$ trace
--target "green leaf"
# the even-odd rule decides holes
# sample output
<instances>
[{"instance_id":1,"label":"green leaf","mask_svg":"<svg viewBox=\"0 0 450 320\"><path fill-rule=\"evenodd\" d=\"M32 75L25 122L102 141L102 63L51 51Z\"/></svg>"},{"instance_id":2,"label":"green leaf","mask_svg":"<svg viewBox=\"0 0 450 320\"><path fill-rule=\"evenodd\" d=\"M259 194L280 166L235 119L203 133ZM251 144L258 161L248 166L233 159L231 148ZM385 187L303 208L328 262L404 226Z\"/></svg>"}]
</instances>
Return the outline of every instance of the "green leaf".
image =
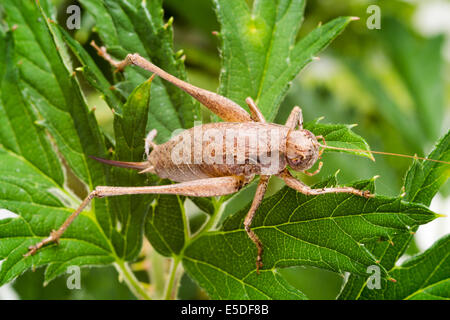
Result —
<instances>
[{"instance_id":1,"label":"green leaf","mask_svg":"<svg viewBox=\"0 0 450 320\"><path fill-rule=\"evenodd\" d=\"M92 160L87 160L86 155L93 154L103 156L106 151L94 115L89 112L77 82L65 65L56 46L51 32L47 24L47 18L41 15L40 10L35 3L24 0L16 1L8 0L3 3L7 15L6 20L10 27L16 26L14 34L15 50L19 60L18 67L20 71L26 97L32 102L44 119L41 123L49 130L62 154L75 174L91 187L94 185L103 184L105 174L101 166Z\"/></svg>"},{"instance_id":2,"label":"green leaf","mask_svg":"<svg viewBox=\"0 0 450 320\"><path fill-rule=\"evenodd\" d=\"M360 299L383 299L398 300L402 299L407 300L450 300L450 234L440 239L430 248L424 252L409 259L399 266L392 269L390 273L398 282L394 283L381 280L381 289L369 289L365 287L361 294Z\"/></svg>"},{"instance_id":3,"label":"green leaf","mask_svg":"<svg viewBox=\"0 0 450 320\"><path fill-rule=\"evenodd\" d=\"M106 150L102 135L98 127L94 113L89 111L77 81L61 57L62 48L58 48L55 43L56 39L46 16L37 3L24 0L16 1L8 0L3 2L6 15L6 20L10 27L15 26L13 34L15 46L15 53L19 61L17 65L20 71L22 92L37 110L42 118L40 122L51 134L59 151L74 174L87 185L87 190L92 190L94 186L106 184L106 177L109 173L109 168L89 158L88 155L96 155L101 157L106 154ZM93 200L95 215L106 234L110 235L112 229L109 209L105 200Z\"/></svg>"},{"instance_id":4,"label":"green leaf","mask_svg":"<svg viewBox=\"0 0 450 320\"><path fill-rule=\"evenodd\" d=\"M244 277L240 277L221 269L213 264L211 265L207 262L199 261L197 258L185 257L183 261L184 267L205 290L212 299L231 300L239 299L252 300L274 299L287 300L301 299L302 300L307 299L305 295L293 287L275 270L267 270L261 271L259 275L254 273ZM210 245L209 249L216 248L219 239L213 239L207 243Z\"/></svg>"},{"instance_id":5,"label":"green leaf","mask_svg":"<svg viewBox=\"0 0 450 320\"><path fill-rule=\"evenodd\" d=\"M97 222L92 211L84 211L67 230L60 242L59 246L53 245L47 246L31 257L23 257L29 246L48 236L51 230L58 229L68 216L73 212L79 201L31 163L21 156L0 148L0 207L15 213L12 217L0 219L0 259L1 263L0 272L0 286L12 280L30 267L38 267L48 264L45 277L47 282L59 275L66 272L67 267L74 265L95 265L108 264L114 261L114 257L111 246Z\"/></svg>"},{"instance_id":6,"label":"green leaf","mask_svg":"<svg viewBox=\"0 0 450 320\"><path fill-rule=\"evenodd\" d=\"M112 55L119 59L123 59L128 53L138 53L151 61L166 71L179 78L187 80L182 57L177 58L172 45L172 25L164 23L161 0L141 2L129 2L122 0L117 1L107 0L101 1L81 0L82 5L95 17L100 37ZM149 118L149 125L151 129L156 128L160 133L157 139L167 138L173 130L183 127L187 128L193 126L194 118L198 111L198 103L194 102L193 98L173 85L159 79L155 79L152 95ZM125 75L127 80L132 82L133 88L150 76L149 72L141 69L127 68Z\"/></svg>"},{"instance_id":7,"label":"green leaf","mask_svg":"<svg viewBox=\"0 0 450 320\"><path fill-rule=\"evenodd\" d=\"M421 203L425 205L429 205L432 199L439 189L449 178L449 166L446 164L427 161L415 161L406 174L405 183L405 190L406 194L404 198L406 201ZM370 244L369 249L380 258L381 264L388 270L394 268L396 262L403 254L406 250L413 237L413 233L417 230L417 227L411 230L411 234L403 234L392 237L393 246L386 243L374 243ZM366 284L365 279L357 276L351 275L339 296L340 299L356 299L360 297L361 291L365 288ZM450 137L448 132L439 142L433 151L429 154L428 158L446 161L450 161Z\"/></svg>"},{"instance_id":8,"label":"green leaf","mask_svg":"<svg viewBox=\"0 0 450 320\"><path fill-rule=\"evenodd\" d=\"M68 68L70 64L60 55L66 50L55 43L62 44L58 36L51 27L43 11L36 2L22 1L2 1L6 15L6 20L13 30L15 62L10 64L11 68L17 68L20 72L20 81L17 88L16 75L9 70L5 71L11 81L7 90L14 90L19 95L10 95L23 111L23 122L14 128L7 126L2 128L4 136L10 137L22 130L35 130L37 134L28 138L29 142L37 142L30 150L33 154L20 150L26 142L21 138L16 147L8 140L4 145L12 151L2 149L0 206L16 214L15 218L2 220L1 243L3 261L0 273L2 283L9 281L30 267L48 265L45 273L47 282L65 272L69 265L96 265L110 263L117 259L111 242L112 230L108 202L104 200L93 201L90 211L85 211L68 229L62 238L60 247L50 246L42 249L33 257L23 258L30 244L34 244L48 236L53 229L58 229L66 218L78 207L80 200L62 187L63 181L56 173L63 170L55 155L50 169L44 165L50 153L46 128L58 150L74 174L91 189L95 186L105 184L109 169L93 160L88 159L87 155L105 155L104 143L93 113L89 112L78 84ZM7 101L5 111L12 120L16 106L11 105L12 99ZM24 100L27 108L32 105L28 110L36 110L36 114L27 113L23 108ZM29 121L39 122L39 130ZM85 190L78 190L82 195Z\"/></svg>"},{"instance_id":9,"label":"green leaf","mask_svg":"<svg viewBox=\"0 0 450 320\"><path fill-rule=\"evenodd\" d=\"M0 144L19 155L21 155L44 173L54 180L58 185L62 186L64 178L60 163L55 153L52 149L50 142L44 130L36 125L38 118L33 112L31 107L24 98L20 90L18 71L14 68L13 53L14 52L11 32L4 37L2 36L0 40L0 61L6 65L0 67Z\"/></svg>"},{"instance_id":10,"label":"green leaf","mask_svg":"<svg viewBox=\"0 0 450 320\"><path fill-rule=\"evenodd\" d=\"M304 66L308 63L338 35L353 18L347 17L338 18L316 29L296 43L296 37L303 18L303 13L305 4L305 0L255 0L251 10L244 1L236 0L215 0L216 11L221 27L220 37L222 41L222 50L223 66L220 78L220 87L219 92L242 106L246 105L245 98L251 96L256 102L268 121L272 121L275 117L279 106L291 82Z\"/></svg>"},{"instance_id":11,"label":"green leaf","mask_svg":"<svg viewBox=\"0 0 450 320\"><path fill-rule=\"evenodd\" d=\"M118 94L115 90L112 90L112 86L95 63L93 59L80 44L67 33L62 27L58 26L58 28L61 33L64 40L74 54L83 66L79 69L89 83L91 85L103 94L107 103L114 112L120 115L122 111L123 104Z\"/></svg>"},{"instance_id":12,"label":"green leaf","mask_svg":"<svg viewBox=\"0 0 450 320\"><path fill-rule=\"evenodd\" d=\"M256 213L252 228L264 244L263 267L261 274L266 273L274 277L275 268L303 265L310 265L342 273L346 271L365 276L368 265L377 265L377 258L366 248L366 244L379 239L389 239L396 234L408 233L411 227L433 220L436 215L423 206L404 202L400 199L380 196L368 199L347 194L328 194L317 196L306 196L286 187L272 196L265 199ZM183 263L186 271L204 287L212 298L248 298L245 290L240 290L238 295L234 289L230 289L229 283L235 288L238 284L244 289L255 286L267 294L266 298L271 297L271 290L261 282L263 277L257 276L255 268L256 248L247 236L243 227L243 221L248 210L248 206L226 220L220 230L209 232L196 239L186 248ZM373 191L374 185L373 180L356 183L353 186L359 189L368 189ZM320 187L336 185L334 178L315 186ZM388 277L387 271L381 266L383 276Z\"/></svg>"},{"instance_id":13,"label":"green leaf","mask_svg":"<svg viewBox=\"0 0 450 320\"><path fill-rule=\"evenodd\" d=\"M213 203L214 199L214 198L194 197L190 197L191 201L201 210L209 215L212 215L215 211L215 207Z\"/></svg>"},{"instance_id":14,"label":"green leaf","mask_svg":"<svg viewBox=\"0 0 450 320\"><path fill-rule=\"evenodd\" d=\"M180 253L184 247L189 235L184 209L184 197L180 196L166 195L156 195L145 224L145 235L155 249L161 254L165 256L172 256L180 254ZM170 184L169 180L163 180L162 184Z\"/></svg>"},{"instance_id":15,"label":"green leaf","mask_svg":"<svg viewBox=\"0 0 450 320\"><path fill-rule=\"evenodd\" d=\"M405 200L430 205L431 201L440 188L450 177L450 166L447 164L428 161L419 161L415 160L413 164L407 173L405 180L405 191L406 193ZM428 158L437 160L450 162L450 130L438 143L434 149L429 155Z\"/></svg>"},{"instance_id":16,"label":"green leaf","mask_svg":"<svg viewBox=\"0 0 450 320\"><path fill-rule=\"evenodd\" d=\"M212 37L211 30L218 30L219 26L216 18L212 9L211 2L210 0L187 0L183 1L173 0L164 0L164 6L166 7L177 16L181 17L184 23L191 25L196 29L200 30L205 34Z\"/></svg>"},{"instance_id":17,"label":"green leaf","mask_svg":"<svg viewBox=\"0 0 450 320\"><path fill-rule=\"evenodd\" d=\"M314 133L314 135L319 136L323 136L327 145L335 147L352 149L365 150L370 151L369 145L367 143L362 137L354 133L351 129L355 125L333 124L321 124L317 121L313 122L305 123L305 129L307 129ZM373 155L369 153L359 151L355 151L347 150L343 151L330 149L325 149L325 152L344 152L358 155L370 158L370 159L374 160ZM323 141L318 141L321 143Z\"/></svg>"},{"instance_id":18,"label":"green leaf","mask_svg":"<svg viewBox=\"0 0 450 320\"><path fill-rule=\"evenodd\" d=\"M144 154L144 140L146 136L146 127L152 81L149 79L138 87L132 92L123 108L123 116L116 114L114 118L114 128L116 145L115 148L115 159L123 161L142 161ZM119 197L115 197L110 200L113 213L120 225L120 241L116 240L116 250L119 256L125 257L125 260L133 260L138 254L142 244L142 232L144 220L147 214L152 197L151 195L126 195ZM119 168L112 168L112 184L120 186L141 186L147 184L147 180L145 175L140 175L134 170Z\"/></svg>"}]
</instances>

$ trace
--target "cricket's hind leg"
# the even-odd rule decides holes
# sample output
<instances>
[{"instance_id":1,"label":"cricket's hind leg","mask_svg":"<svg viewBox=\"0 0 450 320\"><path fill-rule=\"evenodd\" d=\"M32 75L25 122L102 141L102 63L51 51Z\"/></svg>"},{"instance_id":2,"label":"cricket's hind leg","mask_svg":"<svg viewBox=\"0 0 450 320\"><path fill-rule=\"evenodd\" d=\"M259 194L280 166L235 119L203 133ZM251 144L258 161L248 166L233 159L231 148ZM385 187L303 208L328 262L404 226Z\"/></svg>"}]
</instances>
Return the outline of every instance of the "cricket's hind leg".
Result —
<instances>
[{"instance_id":1,"label":"cricket's hind leg","mask_svg":"<svg viewBox=\"0 0 450 320\"><path fill-rule=\"evenodd\" d=\"M251 117L253 121L257 122L266 123L266 121L263 115L252 98L251 97L247 97L246 100L246 102L249 107L251 113Z\"/></svg>"},{"instance_id":2,"label":"cricket's hind leg","mask_svg":"<svg viewBox=\"0 0 450 320\"><path fill-rule=\"evenodd\" d=\"M297 106L295 106L292 110L285 124L285 126L286 126L292 129L296 129L297 126L297 124L299 129L303 129L303 117L301 108Z\"/></svg>"},{"instance_id":3,"label":"cricket's hind leg","mask_svg":"<svg viewBox=\"0 0 450 320\"><path fill-rule=\"evenodd\" d=\"M58 243L60 238L66 230L79 214L86 208L93 198L97 198L113 196L137 194L172 194L199 197L206 197L227 195L239 191L245 183L243 177L231 176L225 177L209 178L175 184L159 186L123 187L99 186L86 197L76 211L72 213L58 230L53 230L49 236L35 245L29 247L29 252L24 256L29 256L34 254L45 245L54 242Z\"/></svg>"},{"instance_id":4,"label":"cricket's hind leg","mask_svg":"<svg viewBox=\"0 0 450 320\"><path fill-rule=\"evenodd\" d=\"M153 64L136 53L134 54L128 54L124 60L120 61L115 61L106 51L105 47L98 47L95 42L91 42L91 45L97 50L98 54L114 66L118 71L122 71L127 65L134 65L154 73L175 85L196 99L225 121L232 122L250 122L253 121L247 111L231 100L213 92L194 86L166 72Z\"/></svg>"}]
</instances>

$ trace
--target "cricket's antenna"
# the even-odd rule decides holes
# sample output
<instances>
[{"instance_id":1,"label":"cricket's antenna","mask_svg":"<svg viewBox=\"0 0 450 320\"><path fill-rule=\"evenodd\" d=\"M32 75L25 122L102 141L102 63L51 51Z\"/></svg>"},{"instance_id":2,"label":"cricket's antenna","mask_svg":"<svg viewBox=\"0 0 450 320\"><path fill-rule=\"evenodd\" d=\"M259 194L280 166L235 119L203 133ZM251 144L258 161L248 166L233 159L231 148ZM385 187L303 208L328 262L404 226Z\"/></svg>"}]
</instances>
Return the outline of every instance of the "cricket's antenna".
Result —
<instances>
[{"instance_id":1,"label":"cricket's antenna","mask_svg":"<svg viewBox=\"0 0 450 320\"><path fill-rule=\"evenodd\" d=\"M450 166L450 162L446 161L439 160L426 158L425 157L421 157L414 155L415 156L400 154L387 152L377 151L370 151L366 150L358 149L343 148L330 146L323 144L318 144L323 148L333 149L336 150L349 151L367 153L373 155L371 154L376 154L392 156L396 156L400 157L416 159L435 162L440 163L449 164Z\"/></svg>"}]
</instances>

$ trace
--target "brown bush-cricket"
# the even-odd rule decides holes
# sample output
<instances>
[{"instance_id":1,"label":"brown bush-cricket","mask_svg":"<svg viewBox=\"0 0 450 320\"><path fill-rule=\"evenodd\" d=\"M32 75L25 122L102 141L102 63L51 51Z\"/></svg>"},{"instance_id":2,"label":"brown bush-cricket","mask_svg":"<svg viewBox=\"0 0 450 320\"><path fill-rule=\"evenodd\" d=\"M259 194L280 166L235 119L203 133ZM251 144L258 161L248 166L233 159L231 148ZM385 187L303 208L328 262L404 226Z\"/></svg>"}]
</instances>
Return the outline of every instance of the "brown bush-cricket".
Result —
<instances>
[{"instance_id":1,"label":"brown bush-cricket","mask_svg":"<svg viewBox=\"0 0 450 320\"><path fill-rule=\"evenodd\" d=\"M344 150L349 149L327 146L323 137L317 136L303 128L302 113L300 107L294 107L284 126L267 122L251 97L246 99L251 114L231 100L218 94L196 87L173 76L136 54L130 54L122 61L118 62L112 59L103 47L99 48L93 43L99 54L120 71L129 65L134 65L149 71L172 83L192 96L221 118L224 122L206 124L189 129L158 146L152 141L156 134L155 129L150 132L145 142L146 162L127 162L93 158L104 163L116 166L140 170L140 173L152 173L179 183L169 185L124 187L98 186L87 196L78 208L63 224L59 229L51 232L50 236L30 247L26 256L32 255L43 246L49 243L57 242L76 217L81 213L94 197L103 197L134 194L173 194L196 197L222 196L237 192L257 175L261 176L252 203L244 221L245 232L257 247L256 269L258 273L262 265L263 245L251 228L253 217L264 197L270 176L275 175L281 177L288 186L306 195L317 195L329 193L347 193L368 198L374 197L369 191L359 190L349 187L340 187L313 189L292 176L287 168L313 175L319 172L322 165L320 161L317 171L310 173L306 171L315 164L325 148ZM181 146L191 160L196 156L195 130L212 130L231 143L217 145L217 140L208 139L199 143L209 151L200 153L199 161L177 161L173 156L175 149ZM247 143L239 144L235 138L241 134L251 138L249 131L258 132L258 136L271 137L264 140L259 139L257 144ZM211 158L218 159L217 150L221 151L220 157L235 160L239 157L242 161L235 162L211 162ZM405 156L380 152L372 152L391 155ZM277 132L277 137L271 136L273 132ZM362 152L371 152L362 150L351 150ZM269 161L261 161L268 156ZM440 162L439 160L425 159Z\"/></svg>"}]
</instances>

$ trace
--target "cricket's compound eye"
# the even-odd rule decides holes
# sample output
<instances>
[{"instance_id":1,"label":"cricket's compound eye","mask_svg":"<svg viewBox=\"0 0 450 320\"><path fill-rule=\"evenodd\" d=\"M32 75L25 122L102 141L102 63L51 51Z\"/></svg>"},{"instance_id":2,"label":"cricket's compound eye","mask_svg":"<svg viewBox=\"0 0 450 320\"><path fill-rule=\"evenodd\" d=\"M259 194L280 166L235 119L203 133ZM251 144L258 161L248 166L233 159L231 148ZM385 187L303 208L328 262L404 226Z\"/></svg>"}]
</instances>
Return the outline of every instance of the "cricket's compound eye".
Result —
<instances>
[{"instance_id":1,"label":"cricket's compound eye","mask_svg":"<svg viewBox=\"0 0 450 320\"><path fill-rule=\"evenodd\" d=\"M299 171L307 170L312 167L317 160L319 155L319 145L317 140L315 136L310 131L306 130L292 130L288 135L286 143L286 157L288 165L294 170Z\"/></svg>"}]
</instances>

